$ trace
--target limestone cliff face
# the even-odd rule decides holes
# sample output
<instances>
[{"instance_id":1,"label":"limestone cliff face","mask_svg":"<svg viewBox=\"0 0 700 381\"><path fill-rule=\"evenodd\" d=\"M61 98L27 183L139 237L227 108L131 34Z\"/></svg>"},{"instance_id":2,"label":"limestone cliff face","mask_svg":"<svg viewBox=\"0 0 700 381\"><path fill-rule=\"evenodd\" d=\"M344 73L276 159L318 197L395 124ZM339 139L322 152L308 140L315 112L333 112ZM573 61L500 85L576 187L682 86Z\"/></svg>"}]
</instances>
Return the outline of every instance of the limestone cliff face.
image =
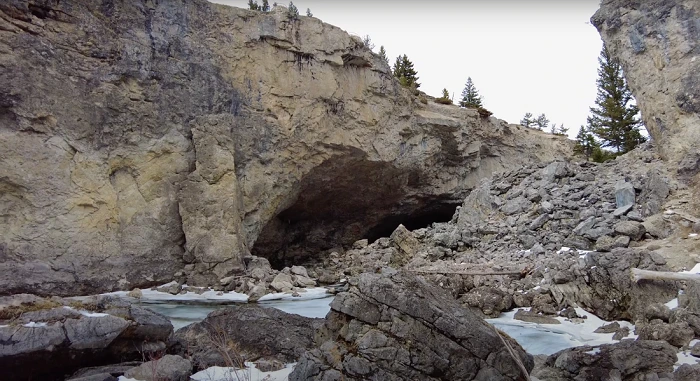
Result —
<instances>
[{"instance_id":1,"label":"limestone cliff face","mask_svg":"<svg viewBox=\"0 0 700 381\"><path fill-rule=\"evenodd\" d=\"M301 260L320 251L378 233L404 219L448 214L484 176L528 162L547 160L567 155L568 141L454 107L420 102L392 78L387 64L342 30L310 17L289 20L282 6L267 14L191 0L154 1L108 0L13 0L0 3L0 272L0 293L21 292L72 294L144 286L186 276L190 284L213 282L242 268L242 257L253 251L280 263Z\"/></svg>"},{"instance_id":2,"label":"limestone cliff face","mask_svg":"<svg viewBox=\"0 0 700 381\"><path fill-rule=\"evenodd\" d=\"M700 173L700 2L693 0L605 0L591 20L599 31L611 53L621 61L631 89L641 110L644 122L662 156L678 166L679 175L690 178Z\"/></svg>"}]
</instances>

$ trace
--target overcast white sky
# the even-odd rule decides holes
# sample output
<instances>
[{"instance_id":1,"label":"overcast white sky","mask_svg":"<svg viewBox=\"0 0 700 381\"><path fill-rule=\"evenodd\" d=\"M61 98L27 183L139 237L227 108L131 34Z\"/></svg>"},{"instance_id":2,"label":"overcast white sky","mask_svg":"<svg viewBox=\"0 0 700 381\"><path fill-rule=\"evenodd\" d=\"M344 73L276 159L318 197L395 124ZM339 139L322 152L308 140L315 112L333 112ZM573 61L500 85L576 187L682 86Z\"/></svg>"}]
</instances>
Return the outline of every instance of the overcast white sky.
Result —
<instances>
[{"instance_id":1,"label":"overcast white sky","mask_svg":"<svg viewBox=\"0 0 700 381\"><path fill-rule=\"evenodd\" d=\"M588 20L598 8L599 0L489 0L469 1L427 0L423 1L353 0L299 0L294 3L303 15L309 7L314 16L358 36L370 35L378 51L380 45L384 45L392 65L397 55L407 54L418 73L420 89L433 96L440 96L443 88L447 88L457 102L468 76L472 79L483 98L484 106L493 112L494 116L516 124L527 111L537 115L544 112L551 121L569 128L569 136L575 136L580 125L585 124L587 116L596 96L597 58L602 47L601 38ZM247 0L213 0L218 3L247 8ZM288 5L287 1L278 1L282 5Z\"/></svg>"}]
</instances>

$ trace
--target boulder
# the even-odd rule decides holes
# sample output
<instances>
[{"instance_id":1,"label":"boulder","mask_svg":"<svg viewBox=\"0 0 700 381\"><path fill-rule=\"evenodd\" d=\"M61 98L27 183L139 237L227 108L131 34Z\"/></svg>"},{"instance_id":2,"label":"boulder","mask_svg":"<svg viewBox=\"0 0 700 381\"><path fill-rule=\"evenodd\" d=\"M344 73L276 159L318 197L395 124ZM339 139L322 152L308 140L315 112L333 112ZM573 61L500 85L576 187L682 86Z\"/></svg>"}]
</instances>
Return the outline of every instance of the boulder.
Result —
<instances>
[{"instance_id":1,"label":"boulder","mask_svg":"<svg viewBox=\"0 0 700 381\"><path fill-rule=\"evenodd\" d=\"M168 319L161 315L141 307L130 304L124 301L107 297L97 297L81 303L57 298L49 300L35 300L30 304L20 304L14 308L25 309L6 325L0 326L0 366L4 371L4 379L9 381L31 379L62 380L64 374L70 374L81 368L141 359L150 352L163 351L173 329ZM109 371L100 371L93 374L83 374L79 377L103 377ZM2 309L6 314L12 311ZM47 309L40 308L48 305Z\"/></svg>"},{"instance_id":2,"label":"boulder","mask_svg":"<svg viewBox=\"0 0 700 381\"><path fill-rule=\"evenodd\" d=\"M614 229L617 234L619 234L630 237L633 240L637 241L641 239L646 232L644 225L638 222L630 221L621 221L615 225Z\"/></svg>"},{"instance_id":3,"label":"boulder","mask_svg":"<svg viewBox=\"0 0 700 381\"><path fill-rule=\"evenodd\" d=\"M630 275L630 268L637 268L658 271L667 271L664 259L657 254L646 250L631 248L616 248L609 252L592 252L587 254L583 260L572 263L565 271L572 275L567 282L554 284L551 291L557 303L562 304L565 300L571 305L578 305L594 313L605 320L632 320L643 319L645 310L648 305L654 303L665 303L676 297L678 288L677 282L665 281L643 282L632 282Z\"/></svg>"},{"instance_id":4,"label":"boulder","mask_svg":"<svg viewBox=\"0 0 700 381\"><path fill-rule=\"evenodd\" d=\"M677 360L675 349L667 343L659 341L637 340L639 341L625 340L618 343L602 345L598 347L584 346L567 349L553 354L547 358L542 367L533 372L533 376L542 381L589 381L612 380L639 380L658 379L658 374L673 372L673 367Z\"/></svg>"},{"instance_id":5,"label":"boulder","mask_svg":"<svg viewBox=\"0 0 700 381\"><path fill-rule=\"evenodd\" d=\"M682 347L686 345L694 338L695 334L692 328L685 322L665 323L660 320L654 320L649 323L641 325L637 327L636 332L640 340L662 340L676 347Z\"/></svg>"},{"instance_id":6,"label":"boulder","mask_svg":"<svg viewBox=\"0 0 700 381\"><path fill-rule=\"evenodd\" d=\"M312 347L315 331L323 325L323 319L314 319L286 313L277 309L256 304L249 304L217 310L211 313L201 322L184 327L177 331L171 344L170 352L184 356L189 353L195 366L202 368L213 366L228 366L225 359L226 353L233 358L241 358L245 361L254 361L261 358L276 359L285 363L295 362L308 349ZM228 346L229 341L235 343L235 347Z\"/></svg>"},{"instance_id":7,"label":"boulder","mask_svg":"<svg viewBox=\"0 0 700 381\"><path fill-rule=\"evenodd\" d=\"M165 355L165 356L148 361L137 367L132 368L125 372L124 376L142 381L189 381L192 370L192 363L188 360L176 355Z\"/></svg>"},{"instance_id":8,"label":"boulder","mask_svg":"<svg viewBox=\"0 0 700 381\"><path fill-rule=\"evenodd\" d=\"M392 264L400 266L406 264L416 253L420 245L419 241L406 229L404 225L400 225L392 232L391 237L392 241L398 246L399 250L398 255L392 257Z\"/></svg>"},{"instance_id":9,"label":"boulder","mask_svg":"<svg viewBox=\"0 0 700 381\"><path fill-rule=\"evenodd\" d=\"M485 316L493 318L498 317L503 311L507 311L511 309L513 305L513 300L512 296L496 288L482 286L484 287L478 287L471 290L460 298L459 301L465 305L474 308Z\"/></svg>"},{"instance_id":10,"label":"boulder","mask_svg":"<svg viewBox=\"0 0 700 381\"><path fill-rule=\"evenodd\" d=\"M324 339L313 349L304 354L289 377L290 381L343 379L348 381L365 379L398 380L406 379L415 380L518 380L524 377L519 367L504 345L504 339L511 346L528 371L533 368L533 360L518 344L505 335L500 337L495 328L458 303L448 294L416 276L400 272L387 271L386 274L363 274L351 280L350 291L339 294L331 304L331 310L325 322Z\"/></svg>"},{"instance_id":11,"label":"boulder","mask_svg":"<svg viewBox=\"0 0 700 381\"><path fill-rule=\"evenodd\" d=\"M635 191L633 186L630 182L621 181L615 184L615 196L616 204L617 208L620 208L631 205L634 205L635 201Z\"/></svg>"},{"instance_id":12,"label":"boulder","mask_svg":"<svg viewBox=\"0 0 700 381\"><path fill-rule=\"evenodd\" d=\"M278 273L272 281L270 285L272 288L280 292L284 292L291 291L294 286L292 276L288 274L282 273Z\"/></svg>"}]
</instances>

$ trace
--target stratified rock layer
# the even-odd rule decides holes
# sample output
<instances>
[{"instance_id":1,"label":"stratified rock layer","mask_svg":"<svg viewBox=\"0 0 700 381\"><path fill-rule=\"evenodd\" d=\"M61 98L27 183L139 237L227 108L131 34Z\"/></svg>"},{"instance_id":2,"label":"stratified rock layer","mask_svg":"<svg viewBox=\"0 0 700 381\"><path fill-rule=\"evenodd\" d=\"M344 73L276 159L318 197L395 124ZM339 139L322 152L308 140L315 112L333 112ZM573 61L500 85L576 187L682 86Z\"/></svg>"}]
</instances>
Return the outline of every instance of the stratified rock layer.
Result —
<instances>
[{"instance_id":1,"label":"stratified rock layer","mask_svg":"<svg viewBox=\"0 0 700 381\"><path fill-rule=\"evenodd\" d=\"M58 2L15 0L0 3L0 172L0 293L76 294L165 283L181 270L190 285L213 284L243 268L242 258L252 251L278 266L367 236L387 234L405 219L435 220L436 216L451 216L453 209L481 178L513 165L565 156L570 151L565 139L518 127L453 106L422 103L392 77L388 65L346 32L308 16L290 20L283 7L264 13L212 4L202 0L157 2L68 0Z\"/></svg>"},{"instance_id":2,"label":"stratified rock layer","mask_svg":"<svg viewBox=\"0 0 700 381\"><path fill-rule=\"evenodd\" d=\"M520 359L528 371L533 368L533 360L517 343L508 337L501 338L495 329L443 291L410 274L400 273L385 275L365 273L354 280L348 292L339 294L331 304L331 311L326 318L326 330L317 339L319 347L306 353L299 361L289 379L293 381L308 380L503 380L524 380L525 376L501 340L507 340L513 348L513 354Z\"/></svg>"},{"instance_id":3,"label":"stratified rock layer","mask_svg":"<svg viewBox=\"0 0 700 381\"><path fill-rule=\"evenodd\" d=\"M646 126L660 153L674 164L678 164L679 175L691 177L700 172L700 72L700 3L694 0L607 0L602 2L601 7L591 19L611 52L622 63L627 80L641 111Z\"/></svg>"}]
</instances>

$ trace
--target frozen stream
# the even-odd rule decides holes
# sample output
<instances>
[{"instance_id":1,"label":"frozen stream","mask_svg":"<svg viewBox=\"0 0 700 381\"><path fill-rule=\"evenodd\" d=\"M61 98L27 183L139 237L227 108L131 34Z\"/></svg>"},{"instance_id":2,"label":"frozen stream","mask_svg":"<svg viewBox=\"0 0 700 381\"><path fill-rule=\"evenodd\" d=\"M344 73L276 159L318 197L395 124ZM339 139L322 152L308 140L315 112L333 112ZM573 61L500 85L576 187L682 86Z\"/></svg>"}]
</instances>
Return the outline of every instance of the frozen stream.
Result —
<instances>
[{"instance_id":1,"label":"frozen stream","mask_svg":"<svg viewBox=\"0 0 700 381\"><path fill-rule=\"evenodd\" d=\"M596 345L612 342L612 334L597 334L592 331L606 323L592 315L581 323L573 323L560 318L562 324L546 325L528 323L513 319L514 312L509 312L496 319L487 320L511 336L521 344L525 350L532 354L551 354L566 348L584 345ZM176 330L189 324L203 320L208 314L217 309L229 306L235 307L236 304L218 305L203 303L198 304L190 303L185 304L174 301L143 301L143 305L150 309L163 314L170 318ZM285 312L297 314L309 317L324 318L330 309L330 303L334 299L330 296L322 298L289 298L260 302L261 305L277 308ZM579 314L585 314L585 310L580 310ZM620 322L624 325L630 323Z\"/></svg>"},{"instance_id":2,"label":"frozen stream","mask_svg":"<svg viewBox=\"0 0 700 381\"><path fill-rule=\"evenodd\" d=\"M164 302L160 303L152 302L145 302L141 304L147 308L169 317L175 329L176 330L189 324L201 321L210 313L216 309L228 307L234 307L238 304L221 305L207 304L184 304L173 302ZM330 304L333 299L329 294L329 297L313 299L291 300L276 300L263 302L259 302L259 305L273 307L286 312L314 318L324 318L330 309Z\"/></svg>"}]
</instances>

